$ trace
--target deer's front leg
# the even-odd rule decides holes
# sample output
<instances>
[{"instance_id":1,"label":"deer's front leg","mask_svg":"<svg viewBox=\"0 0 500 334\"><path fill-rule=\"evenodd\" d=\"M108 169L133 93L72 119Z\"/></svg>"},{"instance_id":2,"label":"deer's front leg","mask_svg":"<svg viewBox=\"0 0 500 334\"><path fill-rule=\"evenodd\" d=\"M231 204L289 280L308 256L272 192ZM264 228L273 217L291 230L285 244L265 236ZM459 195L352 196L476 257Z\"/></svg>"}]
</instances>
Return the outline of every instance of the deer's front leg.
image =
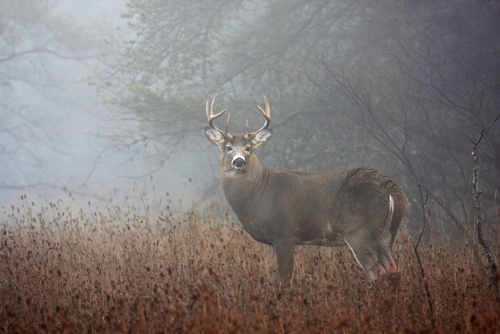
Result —
<instances>
[{"instance_id":1,"label":"deer's front leg","mask_svg":"<svg viewBox=\"0 0 500 334\"><path fill-rule=\"evenodd\" d=\"M274 250L276 254L279 272L281 277L289 281L291 278L294 266L294 256L295 240L278 240L273 243Z\"/></svg>"}]
</instances>

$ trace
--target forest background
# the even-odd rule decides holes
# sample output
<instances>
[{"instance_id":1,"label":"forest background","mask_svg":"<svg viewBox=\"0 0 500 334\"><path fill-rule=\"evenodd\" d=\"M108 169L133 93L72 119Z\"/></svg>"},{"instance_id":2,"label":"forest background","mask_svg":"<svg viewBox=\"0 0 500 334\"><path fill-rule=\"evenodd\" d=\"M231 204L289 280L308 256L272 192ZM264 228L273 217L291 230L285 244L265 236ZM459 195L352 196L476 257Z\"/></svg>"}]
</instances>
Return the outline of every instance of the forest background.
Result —
<instances>
[{"instance_id":1,"label":"forest background","mask_svg":"<svg viewBox=\"0 0 500 334\"><path fill-rule=\"evenodd\" d=\"M499 333L500 323L495 270L500 212L500 122L491 123L500 116L500 1L477 0L273 0L142 0L119 1L105 0L0 0L0 333L83 332L101 333L220 332L465 333ZM298 246L291 289L281 286L272 249L251 239L231 213L220 189L219 165L220 152L207 141L203 130L206 125L205 102L218 94L216 110L228 109L232 114L231 133L242 133L247 118L253 131L264 122L257 107L267 97L271 106L273 137L257 154L263 165L272 169L319 173L361 166L379 169L404 187L410 204L393 247L398 271L369 285L351 253L345 248ZM476 196L482 201L484 250L479 246L476 231ZM483 134L479 147L479 185L473 175L473 143ZM421 240L419 234L425 221L427 225Z\"/></svg>"},{"instance_id":2,"label":"forest background","mask_svg":"<svg viewBox=\"0 0 500 334\"><path fill-rule=\"evenodd\" d=\"M496 1L304 1L128 1L1 1L0 23L0 72L1 76L0 125L0 189L2 204L6 208L26 192L30 198L48 202L66 190L86 198L104 199L117 192L125 196L136 188L143 190L150 186L152 177L158 193L184 197L187 211L191 202L222 198L218 176L219 154L204 138L204 102L218 94L217 108L232 111L232 133L244 132L246 118L255 129L263 122L256 108L265 95L271 103L273 136L271 144L256 152L264 166L273 169L320 173L360 166L377 168L404 186L411 203L419 205L418 185L443 212L445 225L464 235L473 215L471 141L500 113L500 3ZM498 223L500 176L500 124L495 124L480 144L480 185L489 223Z\"/></svg>"}]
</instances>

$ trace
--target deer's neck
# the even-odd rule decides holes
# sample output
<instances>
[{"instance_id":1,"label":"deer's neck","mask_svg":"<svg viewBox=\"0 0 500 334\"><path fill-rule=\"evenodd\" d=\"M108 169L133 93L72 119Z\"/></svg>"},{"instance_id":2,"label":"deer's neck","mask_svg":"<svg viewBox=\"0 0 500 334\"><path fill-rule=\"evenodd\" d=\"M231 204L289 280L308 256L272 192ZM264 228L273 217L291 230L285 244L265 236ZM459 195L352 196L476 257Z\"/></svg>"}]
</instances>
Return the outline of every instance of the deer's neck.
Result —
<instances>
[{"instance_id":1,"label":"deer's neck","mask_svg":"<svg viewBox=\"0 0 500 334\"><path fill-rule=\"evenodd\" d=\"M233 210L244 225L250 222L252 210L254 210L252 203L259 198L265 189L268 182L271 171L261 165L257 158L254 155L248 162L245 169L241 170L234 170L230 164L221 164L221 176L223 189L226 197Z\"/></svg>"}]
</instances>

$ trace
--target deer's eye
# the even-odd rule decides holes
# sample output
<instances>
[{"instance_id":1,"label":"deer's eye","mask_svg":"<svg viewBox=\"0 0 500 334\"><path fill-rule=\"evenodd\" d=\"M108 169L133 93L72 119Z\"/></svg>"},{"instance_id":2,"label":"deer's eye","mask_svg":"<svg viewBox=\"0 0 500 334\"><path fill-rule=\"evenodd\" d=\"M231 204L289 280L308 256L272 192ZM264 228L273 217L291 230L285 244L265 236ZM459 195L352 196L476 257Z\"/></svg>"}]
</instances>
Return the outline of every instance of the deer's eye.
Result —
<instances>
[{"instance_id":1,"label":"deer's eye","mask_svg":"<svg viewBox=\"0 0 500 334\"><path fill-rule=\"evenodd\" d=\"M230 146L227 146L226 149L229 153L231 151L234 149Z\"/></svg>"},{"instance_id":2,"label":"deer's eye","mask_svg":"<svg viewBox=\"0 0 500 334\"><path fill-rule=\"evenodd\" d=\"M250 147L246 147L245 151L248 152L249 152L251 148Z\"/></svg>"}]
</instances>

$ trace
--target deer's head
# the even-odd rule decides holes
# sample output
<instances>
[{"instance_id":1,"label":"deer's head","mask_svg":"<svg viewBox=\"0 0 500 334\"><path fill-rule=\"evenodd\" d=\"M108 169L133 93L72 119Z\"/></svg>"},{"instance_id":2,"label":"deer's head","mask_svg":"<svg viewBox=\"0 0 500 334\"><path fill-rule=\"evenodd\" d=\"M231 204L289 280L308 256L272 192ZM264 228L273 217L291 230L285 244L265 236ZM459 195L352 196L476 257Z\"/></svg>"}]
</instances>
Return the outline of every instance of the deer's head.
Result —
<instances>
[{"instance_id":1,"label":"deer's head","mask_svg":"<svg viewBox=\"0 0 500 334\"><path fill-rule=\"evenodd\" d=\"M254 150L263 146L269 141L272 133L272 129L267 129L270 123L270 108L267 100L265 97L266 112L259 105L258 107L262 113L266 120L264 126L255 132L249 132L249 125L247 119L247 130L245 135L239 134L231 135L229 131L230 113L228 116L226 126L226 131L222 131L213 124L213 121L222 115L227 110L225 109L214 115L213 110L216 99L216 95L211 104L207 100L206 111L209 126L205 127L205 131L208 139L213 145L218 146L222 152L221 162L231 165L234 170L239 171L244 171L253 157Z\"/></svg>"}]
</instances>

